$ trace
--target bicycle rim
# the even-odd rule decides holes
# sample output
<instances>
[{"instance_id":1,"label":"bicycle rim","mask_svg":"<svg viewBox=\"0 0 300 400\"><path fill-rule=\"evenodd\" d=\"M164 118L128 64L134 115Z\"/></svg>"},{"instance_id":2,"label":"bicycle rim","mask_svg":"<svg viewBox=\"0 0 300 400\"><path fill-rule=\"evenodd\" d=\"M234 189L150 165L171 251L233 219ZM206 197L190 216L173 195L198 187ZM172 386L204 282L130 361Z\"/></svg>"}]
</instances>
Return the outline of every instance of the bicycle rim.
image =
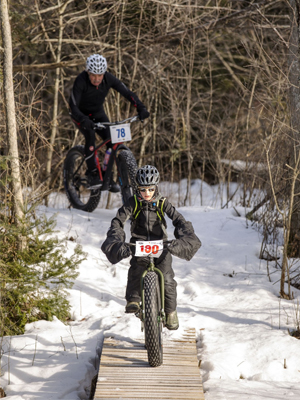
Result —
<instances>
[{"instance_id":1,"label":"bicycle rim","mask_svg":"<svg viewBox=\"0 0 300 400\"><path fill-rule=\"evenodd\" d=\"M148 272L144 280L145 302L145 319L144 323L146 347L148 355L148 361L151 367L155 367L160 366L163 361L162 336L162 323L160 315L160 292L157 274L154 272Z\"/></svg>"},{"instance_id":2,"label":"bicycle rim","mask_svg":"<svg viewBox=\"0 0 300 400\"><path fill-rule=\"evenodd\" d=\"M71 204L74 208L89 212L94 211L97 207L99 203L101 197L101 193L100 189L92 190L87 189L87 181L85 173L86 171L86 164L84 158L84 148L81 146L76 146L70 150L66 158L64 165L64 184L67 196Z\"/></svg>"}]
</instances>

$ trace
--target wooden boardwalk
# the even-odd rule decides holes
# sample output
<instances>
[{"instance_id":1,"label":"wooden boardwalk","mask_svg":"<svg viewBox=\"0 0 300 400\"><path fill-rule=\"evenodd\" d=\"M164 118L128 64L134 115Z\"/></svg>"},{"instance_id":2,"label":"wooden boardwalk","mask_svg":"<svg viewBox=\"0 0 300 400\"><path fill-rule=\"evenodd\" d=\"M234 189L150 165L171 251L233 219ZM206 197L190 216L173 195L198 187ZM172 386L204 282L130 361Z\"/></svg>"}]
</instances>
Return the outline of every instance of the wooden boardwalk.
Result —
<instances>
[{"instance_id":1,"label":"wooden boardwalk","mask_svg":"<svg viewBox=\"0 0 300 400\"><path fill-rule=\"evenodd\" d=\"M134 399L156 399L158 400L169 399L175 400L182 399L204 400L204 397L200 373L198 366L195 337L195 329L186 330L182 338L164 342L163 351L163 365L155 368L149 366L147 359L147 353L143 343L138 341L121 341L110 338L105 338L100 362L99 371L94 400L113 399L133 400Z\"/></svg>"}]
</instances>

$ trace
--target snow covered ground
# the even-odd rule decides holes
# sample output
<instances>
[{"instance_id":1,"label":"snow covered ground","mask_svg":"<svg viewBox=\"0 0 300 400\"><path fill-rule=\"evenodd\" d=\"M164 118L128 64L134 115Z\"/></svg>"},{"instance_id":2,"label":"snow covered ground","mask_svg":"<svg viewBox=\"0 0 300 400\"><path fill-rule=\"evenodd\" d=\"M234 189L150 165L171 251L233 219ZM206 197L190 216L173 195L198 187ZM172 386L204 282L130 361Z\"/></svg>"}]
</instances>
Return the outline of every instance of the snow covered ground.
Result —
<instances>
[{"instance_id":1,"label":"snow covered ground","mask_svg":"<svg viewBox=\"0 0 300 400\"><path fill-rule=\"evenodd\" d=\"M234 208L221 209L219 190L203 185L202 204L200 198L200 182L196 181L192 188L192 207L179 207L180 212L193 223L196 232L202 242L202 247L190 262L173 258L173 265L178 285L178 311L180 322L180 330L173 332L164 330L164 336L179 337L186 327L195 327L198 340L198 357L201 361L201 370L206 400L249 400L300 399L300 342L288 334L300 318L297 303L300 297L299 291L294 290L296 300L288 301L278 298L280 273L269 261L271 283L267 274L266 261L259 260L261 238L256 228L244 219L246 210L238 205ZM121 203L120 195L113 195L113 209L106 210L104 197L100 207L91 214L68 208L65 196L52 197L52 207L40 209L49 217L56 213L58 236L67 238L68 252L72 253L76 243L80 243L88 258L80 265L80 273L70 293L73 321L66 325L55 318L53 322L44 321L28 324L25 335L14 337L5 337L2 342L2 353L0 385L4 388L9 400L87 399L92 378L97 374L98 361L104 336L131 338L141 337L139 320L134 316L124 314L125 301L124 297L129 258L112 267L100 249L111 220ZM169 194L175 205L182 204L184 196L178 197L182 187L161 184L161 194ZM172 237L173 230L170 222L167 230ZM222 204L227 203L224 197Z\"/></svg>"}]
</instances>

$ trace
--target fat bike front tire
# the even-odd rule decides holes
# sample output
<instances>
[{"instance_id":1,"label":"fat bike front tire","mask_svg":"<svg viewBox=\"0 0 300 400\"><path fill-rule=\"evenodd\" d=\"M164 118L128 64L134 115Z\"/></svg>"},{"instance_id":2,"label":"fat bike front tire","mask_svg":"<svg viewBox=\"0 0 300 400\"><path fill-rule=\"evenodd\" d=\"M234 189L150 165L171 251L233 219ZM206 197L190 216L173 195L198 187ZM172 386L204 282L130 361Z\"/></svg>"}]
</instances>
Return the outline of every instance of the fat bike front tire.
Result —
<instances>
[{"instance_id":1,"label":"fat bike front tire","mask_svg":"<svg viewBox=\"0 0 300 400\"><path fill-rule=\"evenodd\" d=\"M100 201L101 195L101 189L96 189L92 190L87 188L86 169L84 150L84 146L74 146L68 153L64 162L64 185L66 193L70 203L74 208L88 212L94 211L97 207Z\"/></svg>"},{"instance_id":2,"label":"fat bike front tire","mask_svg":"<svg viewBox=\"0 0 300 400\"><path fill-rule=\"evenodd\" d=\"M125 203L129 198L137 192L136 174L138 167L135 158L130 150L123 150L118 154L119 168L119 181L121 189L123 202Z\"/></svg>"},{"instance_id":3,"label":"fat bike front tire","mask_svg":"<svg viewBox=\"0 0 300 400\"><path fill-rule=\"evenodd\" d=\"M144 323L145 339L145 343L148 355L148 361L151 367L156 367L160 366L163 362L162 333L162 322L160 314L161 304L159 283L157 274L154 272L148 272L145 277L144 282L145 304L145 318Z\"/></svg>"}]
</instances>

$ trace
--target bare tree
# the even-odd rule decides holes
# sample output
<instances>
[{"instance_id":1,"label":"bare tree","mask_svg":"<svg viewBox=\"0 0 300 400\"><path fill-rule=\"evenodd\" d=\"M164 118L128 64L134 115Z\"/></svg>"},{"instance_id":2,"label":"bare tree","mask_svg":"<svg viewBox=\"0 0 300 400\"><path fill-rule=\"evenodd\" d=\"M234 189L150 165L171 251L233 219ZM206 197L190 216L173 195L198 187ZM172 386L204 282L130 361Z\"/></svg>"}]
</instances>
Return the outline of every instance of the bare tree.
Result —
<instances>
[{"instance_id":1,"label":"bare tree","mask_svg":"<svg viewBox=\"0 0 300 400\"><path fill-rule=\"evenodd\" d=\"M53 109L53 113L52 124L49 149L47 153L46 174L48 180L47 185L49 189L51 185L50 179L51 177L51 169L54 147L55 140L57 135L58 127L58 111L59 105L58 100L60 81L61 69L57 66L55 76L54 90ZM68 2L62 5L60 1L61 0L57 0L58 9L59 17L58 15L59 32L58 36L57 50L56 54L51 47L53 57L56 63L60 63L61 59L62 43L64 26L63 25L63 14L68 4ZM48 205L48 195L46 198L46 205ZM47 37L46 31L45 36Z\"/></svg>"},{"instance_id":2,"label":"bare tree","mask_svg":"<svg viewBox=\"0 0 300 400\"><path fill-rule=\"evenodd\" d=\"M291 137L289 142L291 147L292 165L296 167L299 151L296 145L300 143L300 90L299 86L300 66L299 54L300 52L300 23L299 19L300 11L300 0L290 0L290 16L291 30L288 53L289 79L289 95L291 122ZM300 183L297 178L294 183L295 187L295 197L293 203L293 212L291 218L291 228L290 239L293 245L293 256L300 257ZM293 174L294 177L295 172Z\"/></svg>"},{"instance_id":3,"label":"bare tree","mask_svg":"<svg viewBox=\"0 0 300 400\"><path fill-rule=\"evenodd\" d=\"M8 153L10 164L12 183L12 187L14 211L16 219L16 223L20 223L24 216L23 200L22 191L19 159L17 133L17 129L16 118L14 93L13 74L13 64L12 41L7 0L1 0L0 7L1 27L3 46L3 70L4 92L4 98L6 122L8 149Z\"/></svg>"}]
</instances>

